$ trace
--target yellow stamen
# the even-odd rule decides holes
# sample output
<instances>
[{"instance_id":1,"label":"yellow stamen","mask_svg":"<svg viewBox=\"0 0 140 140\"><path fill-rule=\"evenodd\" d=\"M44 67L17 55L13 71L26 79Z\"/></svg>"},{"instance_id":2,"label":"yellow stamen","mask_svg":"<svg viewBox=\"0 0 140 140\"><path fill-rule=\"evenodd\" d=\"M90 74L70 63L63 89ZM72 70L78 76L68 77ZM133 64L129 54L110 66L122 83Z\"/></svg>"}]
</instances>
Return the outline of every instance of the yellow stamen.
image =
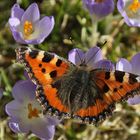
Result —
<instances>
[{"instance_id":1,"label":"yellow stamen","mask_svg":"<svg viewBox=\"0 0 140 140\"><path fill-rule=\"evenodd\" d=\"M128 9L135 13L136 13L139 8L140 8L140 4L139 0L133 0L133 2L129 5Z\"/></svg>"},{"instance_id":2,"label":"yellow stamen","mask_svg":"<svg viewBox=\"0 0 140 140\"><path fill-rule=\"evenodd\" d=\"M32 22L28 21L25 21L24 24L24 31L25 37L27 37L33 33L33 27Z\"/></svg>"},{"instance_id":3,"label":"yellow stamen","mask_svg":"<svg viewBox=\"0 0 140 140\"><path fill-rule=\"evenodd\" d=\"M30 102L28 105L28 118L31 119L34 117L39 117L39 110L36 108L34 108L33 110L32 105Z\"/></svg>"}]
</instances>

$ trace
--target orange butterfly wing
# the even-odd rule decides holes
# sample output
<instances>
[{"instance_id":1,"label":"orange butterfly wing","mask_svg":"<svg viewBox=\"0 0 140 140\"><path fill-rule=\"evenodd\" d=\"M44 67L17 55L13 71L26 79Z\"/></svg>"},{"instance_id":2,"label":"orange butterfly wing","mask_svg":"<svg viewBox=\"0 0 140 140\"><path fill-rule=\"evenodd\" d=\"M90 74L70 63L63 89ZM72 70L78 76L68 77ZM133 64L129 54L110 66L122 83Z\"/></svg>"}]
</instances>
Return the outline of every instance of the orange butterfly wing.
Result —
<instances>
[{"instance_id":1,"label":"orange butterfly wing","mask_svg":"<svg viewBox=\"0 0 140 140\"><path fill-rule=\"evenodd\" d=\"M84 122L93 123L97 124L96 123L103 120L107 117L111 115L113 109L116 102L119 102L123 100L127 100L129 98L127 97L132 97L135 95L140 93L140 77L137 75L132 74L119 71L109 72L110 71L100 70L93 70L91 75L93 78L93 80L96 84L98 88L99 88L102 95L102 99L95 99L95 105L89 107L85 109L82 109L75 113L75 115L77 115L82 118Z\"/></svg>"},{"instance_id":2,"label":"orange butterfly wing","mask_svg":"<svg viewBox=\"0 0 140 140\"><path fill-rule=\"evenodd\" d=\"M50 53L43 51L36 50L32 50L28 48L19 48L16 50L17 54L17 59L20 63L24 64L29 76L32 80L37 86L36 96L42 106L43 106L44 112L48 110L50 110L47 112L51 113L53 111L52 108L54 109L54 114L59 112L63 112L65 113L61 115L66 115L66 114L68 111L68 109L62 104L60 100L57 96L57 89L53 87L51 85L54 80L57 79L66 73L67 73L69 68L72 64L65 60L57 56L52 53Z\"/></svg>"}]
</instances>

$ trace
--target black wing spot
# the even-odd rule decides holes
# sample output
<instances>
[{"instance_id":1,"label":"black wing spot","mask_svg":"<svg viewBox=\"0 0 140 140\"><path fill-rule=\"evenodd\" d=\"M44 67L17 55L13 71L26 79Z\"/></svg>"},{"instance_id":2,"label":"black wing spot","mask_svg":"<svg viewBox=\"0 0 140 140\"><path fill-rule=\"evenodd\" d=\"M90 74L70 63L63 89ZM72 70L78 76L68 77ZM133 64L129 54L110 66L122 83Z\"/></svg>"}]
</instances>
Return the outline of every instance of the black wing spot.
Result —
<instances>
[{"instance_id":1,"label":"black wing spot","mask_svg":"<svg viewBox=\"0 0 140 140\"><path fill-rule=\"evenodd\" d=\"M123 82L123 78L125 74L125 72L117 71L115 71L115 77L116 81L123 83L121 82Z\"/></svg>"},{"instance_id":2,"label":"black wing spot","mask_svg":"<svg viewBox=\"0 0 140 140\"><path fill-rule=\"evenodd\" d=\"M57 75L57 71L55 70L51 72L50 71L50 76L51 78L55 78Z\"/></svg>"},{"instance_id":3,"label":"black wing spot","mask_svg":"<svg viewBox=\"0 0 140 140\"><path fill-rule=\"evenodd\" d=\"M107 81L110 77L110 72L106 72L105 74L105 78Z\"/></svg>"},{"instance_id":4,"label":"black wing spot","mask_svg":"<svg viewBox=\"0 0 140 140\"><path fill-rule=\"evenodd\" d=\"M37 65L40 67L42 67L42 64Z\"/></svg>"},{"instance_id":5,"label":"black wing spot","mask_svg":"<svg viewBox=\"0 0 140 140\"><path fill-rule=\"evenodd\" d=\"M118 88L122 89L123 87L123 85L119 85L121 86Z\"/></svg>"},{"instance_id":6,"label":"black wing spot","mask_svg":"<svg viewBox=\"0 0 140 140\"><path fill-rule=\"evenodd\" d=\"M41 73L43 73L47 72L46 71L45 67L44 69L43 67L41 71L43 72Z\"/></svg>"},{"instance_id":7,"label":"black wing spot","mask_svg":"<svg viewBox=\"0 0 140 140\"><path fill-rule=\"evenodd\" d=\"M117 92L119 90L116 88L114 88L113 92Z\"/></svg>"},{"instance_id":8,"label":"black wing spot","mask_svg":"<svg viewBox=\"0 0 140 140\"><path fill-rule=\"evenodd\" d=\"M52 86L52 88L58 88L56 89L60 88L61 84L61 80L58 80L51 84Z\"/></svg>"},{"instance_id":9,"label":"black wing spot","mask_svg":"<svg viewBox=\"0 0 140 140\"><path fill-rule=\"evenodd\" d=\"M136 78L137 78L137 75L131 74L129 76L129 82L130 84L134 84L134 83L138 82Z\"/></svg>"},{"instance_id":10,"label":"black wing spot","mask_svg":"<svg viewBox=\"0 0 140 140\"><path fill-rule=\"evenodd\" d=\"M47 63L51 61L54 57L54 55L49 54L46 52L44 52L44 57L42 59L43 62L47 62Z\"/></svg>"},{"instance_id":11,"label":"black wing spot","mask_svg":"<svg viewBox=\"0 0 140 140\"><path fill-rule=\"evenodd\" d=\"M33 51L29 52L29 56L33 59L35 59L37 56L39 52L40 51L35 50L31 50Z\"/></svg>"},{"instance_id":12,"label":"black wing spot","mask_svg":"<svg viewBox=\"0 0 140 140\"><path fill-rule=\"evenodd\" d=\"M107 84L105 84L103 88L103 90L105 93L109 91L109 88Z\"/></svg>"},{"instance_id":13,"label":"black wing spot","mask_svg":"<svg viewBox=\"0 0 140 140\"><path fill-rule=\"evenodd\" d=\"M57 68L58 67L62 64L62 60L58 59L56 63Z\"/></svg>"}]
</instances>

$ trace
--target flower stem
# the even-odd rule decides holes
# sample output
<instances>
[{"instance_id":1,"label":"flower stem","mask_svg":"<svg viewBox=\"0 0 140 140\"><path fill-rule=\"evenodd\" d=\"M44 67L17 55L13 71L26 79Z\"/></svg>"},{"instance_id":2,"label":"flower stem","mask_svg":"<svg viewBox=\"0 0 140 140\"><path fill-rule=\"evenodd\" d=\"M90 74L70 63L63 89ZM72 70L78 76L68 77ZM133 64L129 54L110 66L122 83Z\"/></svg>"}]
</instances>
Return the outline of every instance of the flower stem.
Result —
<instances>
[{"instance_id":1,"label":"flower stem","mask_svg":"<svg viewBox=\"0 0 140 140\"><path fill-rule=\"evenodd\" d=\"M95 46L97 43L99 35L98 30L98 22L97 21L93 21L95 22L91 22L93 23L91 29L91 33L92 33L89 41L91 42L89 42L90 46Z\"/></svg>"}]
</instances>

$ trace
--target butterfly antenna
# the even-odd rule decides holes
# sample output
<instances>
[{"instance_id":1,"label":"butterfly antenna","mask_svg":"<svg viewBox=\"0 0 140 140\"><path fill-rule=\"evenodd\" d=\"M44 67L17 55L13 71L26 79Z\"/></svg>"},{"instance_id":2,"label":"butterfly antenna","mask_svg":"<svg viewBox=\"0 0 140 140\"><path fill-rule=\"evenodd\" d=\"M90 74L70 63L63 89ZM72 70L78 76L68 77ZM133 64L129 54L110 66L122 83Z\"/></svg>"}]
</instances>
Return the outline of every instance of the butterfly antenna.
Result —
<instances>
[{"instance_id":1,"label":"butterfly antenna","mask_svg":"<svg viewBox=\"0 0 140 140\"><path fill-rule=\"evenodd\" d=\"M107 43L107 40L103 41L105 42L97 42L97 46L102 47Z\"/></svg>"},{"instance_id":2,"label":"butterfly antenna","mask_svg":"<svg viewBox=\"0 0 140 140\"><path fill-rule=\"evenodd\" d=\"M100 43L98 42L97 46L102 47L100 46L104 46L107 42L106 40L104 43ZM99 50L90 58L89 59L87 62L87 63L91 61L90 60L94 57L95 57Z\"/></svg>"}]
</instances>

